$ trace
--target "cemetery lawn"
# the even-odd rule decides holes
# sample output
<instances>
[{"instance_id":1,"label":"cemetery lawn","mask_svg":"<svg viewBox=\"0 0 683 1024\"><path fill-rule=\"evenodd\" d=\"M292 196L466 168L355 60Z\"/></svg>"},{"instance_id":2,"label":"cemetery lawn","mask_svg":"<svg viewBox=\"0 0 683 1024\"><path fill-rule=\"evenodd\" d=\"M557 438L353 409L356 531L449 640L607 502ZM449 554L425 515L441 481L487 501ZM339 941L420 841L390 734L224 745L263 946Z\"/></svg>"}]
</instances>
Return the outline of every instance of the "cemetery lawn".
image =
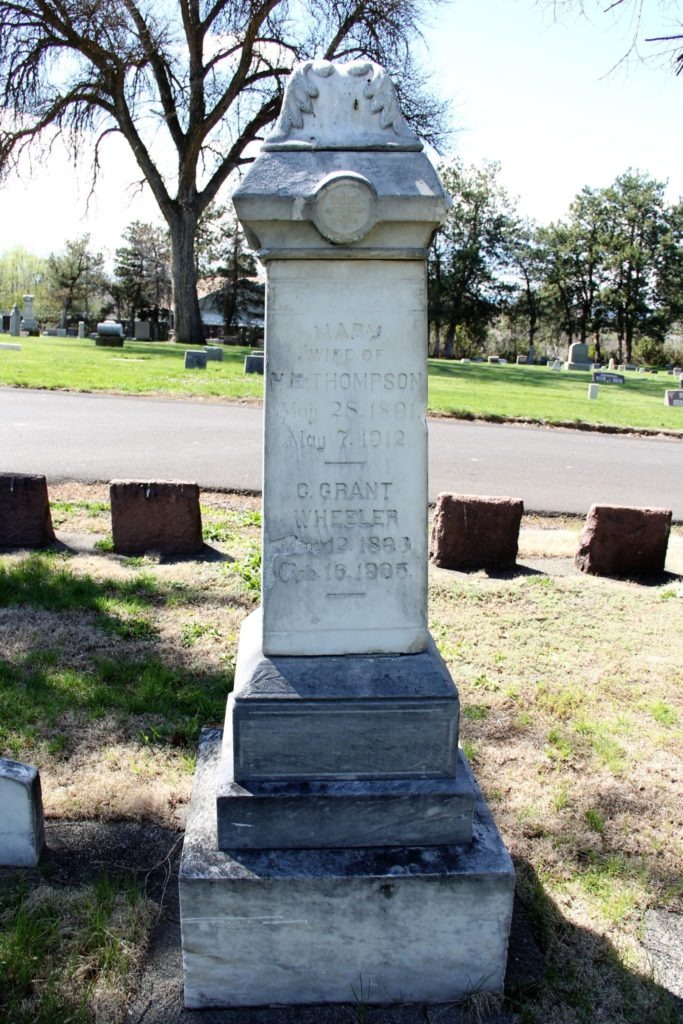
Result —
<instances>
[{"instance_id":1,"label":"cemetery lawn","mask_svg":"<svg viewBox=\"0 0 683 1024\"><path fill-rule=\"evenodd\" d=\"M600 385L598 401L588 400L589 372L556 373L540 366L493 365L429 359L429 409L433 414L494 420L509 419L568 426L591 425L602 427L683 433L683 414L680 408L664 407L664 391L678 387L678 379L662 371L656 374L627 372L624 386ZM244 375L244 357L251 349L225 345L222 362L210 361L205 371L184 370L185 344L126 341L123 349L96 347L91 339L21 338L22 352L0 351L0 386L24 387L146 395L162 395L210 400L260 400L263 395L263 378L255 374ZM383 399L399 400L407 394L396 388L381 393Z\"/></svg>"},{"instance_id":2,"label":"cemetery lawn","mask_svg":"<svg viewBox=\"0 0 683 1024\"><path fill-rule=\"evenodd\" d=\"M683 686L683 528L673 528L665 578L643 584L577 575L571 564L580 522L524 518L518 572L497 576L431 570L430 627L459 687L462 705L461 740L516 864L518 895L546 961L546 978L534 988L508 994L508 1007L525 1024L616 1022L674 1024L678 1010L654 975L646 946L650 914L661 911L683 914ZM190 793L199 731L204 726L221 726L233 672L240 622L259 602L260 512L256 498L202 493L206 553L198 559L173 561L112 555L105 485L51 485L53 520L62 546L42 553L11 552L0 555L0 755L36 764L41 772L48 841L64 823L129 823L148 831L164 826L179 842ZM55 1024L122 1021L158 910L159 895L142 880L100 877L85 885L55 886L44 873L0 871L0 1019Z\"/></svg>"}]
</instances>

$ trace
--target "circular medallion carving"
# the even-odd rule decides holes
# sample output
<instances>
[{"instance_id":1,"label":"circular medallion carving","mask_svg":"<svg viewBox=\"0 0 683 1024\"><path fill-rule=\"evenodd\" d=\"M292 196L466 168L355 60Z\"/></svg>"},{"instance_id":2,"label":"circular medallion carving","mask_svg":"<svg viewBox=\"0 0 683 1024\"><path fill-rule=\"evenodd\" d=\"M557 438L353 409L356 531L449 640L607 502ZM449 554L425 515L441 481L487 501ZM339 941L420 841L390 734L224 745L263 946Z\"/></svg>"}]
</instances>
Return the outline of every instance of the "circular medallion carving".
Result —
<instances>
[{"instance_id":1,"label":"circular medallion carving","mask_svg":"<svg viewBox=\"0 0 683 1024\"><path fill-rule=\"evenodd\" d=\"M361 240L376 223L376 196L369 182L360 176L345 174L326 180L320 187L316 195L314 211L314 222L322 235L333 243L348 243Z\"/></svg>"}]
</instances>

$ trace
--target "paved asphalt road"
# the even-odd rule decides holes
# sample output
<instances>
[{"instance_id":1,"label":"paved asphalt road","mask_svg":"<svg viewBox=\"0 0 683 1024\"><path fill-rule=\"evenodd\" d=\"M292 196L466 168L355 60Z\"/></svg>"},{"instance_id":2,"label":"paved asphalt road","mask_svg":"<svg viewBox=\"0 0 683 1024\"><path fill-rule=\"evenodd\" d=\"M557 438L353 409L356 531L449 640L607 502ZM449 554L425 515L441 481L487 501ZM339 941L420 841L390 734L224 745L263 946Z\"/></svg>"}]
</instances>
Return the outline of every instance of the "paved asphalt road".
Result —
<instances>
[{"instance_id":1,"label":"paved asphalt road","mask_svg":"<svg viewBox=\"0 0 683 1024\"><path fill-rule=\"evenodd\" d=\"M49 480L107 481L114 478L194 480L206 488L260 491L262 479L262 410L257 406L10 389L0 389L0 471L45 473ZM506 495L523 498L527 510L584 514L593 502L672 507L675 519L683 522L683 441L446 420L431 420L429 427L430 449L430 498L444 490L485 495Z\"/></svg>"}]
</instances>

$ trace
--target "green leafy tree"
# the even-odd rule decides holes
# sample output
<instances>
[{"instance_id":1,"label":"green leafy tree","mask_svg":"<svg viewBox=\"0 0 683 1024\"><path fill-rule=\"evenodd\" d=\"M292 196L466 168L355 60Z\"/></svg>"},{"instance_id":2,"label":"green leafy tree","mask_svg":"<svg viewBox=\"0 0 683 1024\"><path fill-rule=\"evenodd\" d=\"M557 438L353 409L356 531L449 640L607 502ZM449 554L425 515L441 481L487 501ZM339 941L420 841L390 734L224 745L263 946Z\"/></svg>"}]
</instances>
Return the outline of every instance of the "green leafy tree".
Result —
<instances>
[{"instance_id":1,"label":"green leafy tree","mask_svg":"<svg viewBox=\"0 0 683 1024\"><path fill-rule=\"evenodd\" d=\"M619 354L623 353L627 362L631 362L635 340L645 335L663 336L666 330L666 311L659 288L666 258L666 241L669 228L664 200L665 183L656 181L641 173L630 170L618 178L604 193L607 209L608 233L606 267L608 279L607 300L613 314Z\"/></svg>"},{"instance_id":2,"label":"green leafy tree","mask_svg":"<svg viewBox=\"0 0 683 1024\"><path fill-rule=\"evenodd\" d=\"M667 230L662 240L663 257L659 266L657 286L658 292L665 311L665 324L668 329L675 324L683 325L683 199L666 211Z\"/></svg>"},{"instance_id":3,"label":"green leafy tree","mask_svg":"<svg viewBox=\"0 0 683 1024\"><path fill-rule=\"evenodd\" d=\"M86 320L98 307L107 291L107 281L104 269L104 258L101 252L95 252L89 248L90 236L87 234L79 238L68 241L61 253L51 254L48 258L48 280L52 296L61 308L61 323L64 328L70 319L77 316Z\"/></svg>"},{"instance_id":4,"label":"green leafy tree","mask_svg":"<svg viewBox=\"0 0 683 1024\"><path fill-rule=\"evenodd\" d=\"M94 133L94 171L99 163L101 143L112 132L125 138L170 230L176 330L179 339L196 343L204 340L197 296L194 244L198 220L231 176L253 158L253 146L279 111L286 77L296 62L311 59L373 58L401 81L404 110L423 137L436 139L445 107L428 93L410 48L426 10L439 0L314 0L292 9L287 0L99 0L0 0L0 104L4 109L0 130L0 168L10 169L25 149L60 132L82 159L80 140L84 132Z\"/></svg>"},{"instance_id":5,"label":"green leafy tree","mask_svg":"<svg viewBox=\"0 0 683 1024\"><path fill-rule=\"evenodd\" d=\"M508 316L515 335L518 324L524 324L524 341L527 354L534 349L542 315L542 289L545 265L545 250L542 244L538 227L531 221L523 221L511 220L508 235L509 268L515 279L515 289L509 304Z\"/></svg>"},{"instance_id":6,"label":"green leafy tree","mask_svg":"<svg viewBox=\"0 0 683 1024\"><path fill-rule=\"evenodd\" d=\"M0 309L9 309L16 303L21 304L23 294L33 294L36 298L36 311L39 315L45 308L48 295L47 284L47 260L31 253L22 246L16 246L0 255Z\"/></svg>"},{"instance_id":7,"label":"green leafy tree","mask_svg":"<svg viewBox=\"0 0 683 1024\"><path fill-rule=\"evenodd\" d=\"M545 250L542 293L547 317L572 341L594 342L596 358L601 359L601 339L604 331L616 335L618 357L628 362L632 361L635 342L643 337L662 340L669 325L680 314L681 248L680 213L668 210L664 202L664 184L632 169L617 178L613 185L600 189L584 188L571 204L568 220L541 228L539 238Z\"/></svg>"},{"instance_id":8,"label":"green leafy tree","mask_svg":"<svg viewBox=\"0 0 683 1024\"><path fill-rule=\"evenodd\" d=\"M118 304L126 308L131 321L144 310L170 306L172 290L171 286L170 243L168 232L162 226L136 221L128 225L122 236L126 244L116 249L114 269L115 278L113 291Z\"/></svg>"},{"instance_id":9,"label":"green leafy tree","mask_svg":"<svg viewBox=\"0 0 683 1024\"><path fill-rule=\"evenodd\" d=\"M549 225L539 233L544 247L546 295L550 311L554 310L560 326L571 342L577 339L585 344L594 341L596 359L601 359L601 331L609 322L605 304L608 281L607 257L613 229L609 215L609 200L604 191L585 187L571 204L568 221Z\"/></svg>"},{"instance_id":10,"label":"green leafy tree","mask_svg":"<svg viewBox=\"0 0 683 1024\"><path fill-rule=\"evenodd\" d=\"M206 212L199 225L196 250L198 275L217 286L222 302L225 328L228 332L236 323L238 319L243 321L253 319L254 315L263 316L264 293L262 287L254 284L254 279L258 271L256 259L247 245L244 234L233 212L226 207L213 205Z\"/></svg>"},{"instance_id":11,"label":"green leafy tree","mask_svg":"<svg viewBox=\"0 0 683 1024\"><path fill-rule=\"evenodd\" d=\"M512 203L498 180L499 166L492 162L480 167L467 167L455 159L439 169L443 183L453 201L445 224L435 236L428 257L429 304L434 354L450 358L461 354L457 341L459 335L478 345L483 344L488 326L500 312L512 289L506 277L510 262L511 229L514 219Z\"/></svg>"}]
</instances>

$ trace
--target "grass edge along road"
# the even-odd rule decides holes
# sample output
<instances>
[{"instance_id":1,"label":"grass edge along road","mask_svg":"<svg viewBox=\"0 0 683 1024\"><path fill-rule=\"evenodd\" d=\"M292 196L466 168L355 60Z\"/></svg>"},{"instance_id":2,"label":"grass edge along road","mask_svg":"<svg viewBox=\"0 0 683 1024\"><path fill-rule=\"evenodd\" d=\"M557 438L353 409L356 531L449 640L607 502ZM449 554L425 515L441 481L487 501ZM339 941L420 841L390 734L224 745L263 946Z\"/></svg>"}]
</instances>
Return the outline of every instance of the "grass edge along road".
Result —
<instances>
[{"instance_id":1,"label":"grass edge along road","mask_svg":"<svg viewBox=\"0 0 683 1024\"><path fill-rule=\"evenodd\" d=\"M509 420L552 425L665 432L683 437L683 408L664 407L664 391L678 387L678 379L662 370L654 374L626 371L624 385L600 385L598 400L588 399L589 372L553 372L542 366L458 362L429 359L429 410L432 414L499 421ZM21 351L0 350L0 386L159 396L206 400L261 400L263 393L263 377L254 374L244 375L244 356L252 350L239 346L223 346L223 361L209 361L206 371L184 370L185 344L126 341L123 348L101 348L88 339L20 338ZM396 372L382 379L378 400L393 408L409 396L399 385Z\"/></svg>"},{"instance_id":2,"label":"grass edge along road","mask_svg":"<svg viewBox=\"0 0 683 1024\"><path fill-rule=\"evenodd\" d=\"M547 975L533 990L510 993L508 1007L526 1024L593 1024L597 1019L622 1024L675 1024L678 1008L654 977L644 940L648 911L683 912L681 807L683 803L683 692L679 654L683 641L683 528L673 528L667 576L647 584L582 576L571 568L580 521L549 521L527 516L520 535L520 571L499 575L430 572L430 628L461 692L461 740L516 864L518 896L546 959ZM60 484L53 495L53 517L63 549L0 554L0 753L39 765L49 829L68 821L126 822L146 827L182 828L191 786L197 735L203 725L220 725L232 681L239 625L259 599L259 499L202 492L206 555L178 561L112 555L106 485ZM146 901L155 894L118 880L96 880L71 899L72 886L56 887L40 873L0 873L0 1007L14 1024L91 1022L105 999L107 1024L121 1022L156 912ZM126 962L110 962L117 947L131 951ZM58 938L62 926L72 938L62 950Z\"/></svg>"}]
</instances>

